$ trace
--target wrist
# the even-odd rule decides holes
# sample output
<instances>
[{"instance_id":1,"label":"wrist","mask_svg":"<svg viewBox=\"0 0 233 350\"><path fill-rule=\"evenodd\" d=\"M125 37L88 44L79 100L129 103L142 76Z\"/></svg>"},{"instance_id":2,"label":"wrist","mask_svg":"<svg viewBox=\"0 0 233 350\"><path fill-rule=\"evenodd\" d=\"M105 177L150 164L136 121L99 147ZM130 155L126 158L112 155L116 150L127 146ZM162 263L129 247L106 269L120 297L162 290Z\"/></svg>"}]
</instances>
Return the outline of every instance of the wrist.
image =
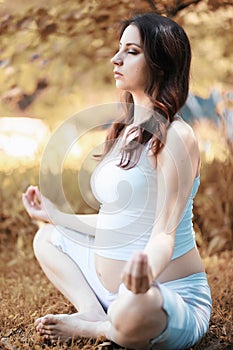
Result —
<instances>
[{"instance_id":1,"label":"wrist","mask_svg":"<svg viewBox=\"0 0 233 350\"><path fill-rule=\"evenodd\" d=\"M48 213L48 218L50 223L54 225L58 225L59 223L59 218L61 214L61 212L55 207L53 208Z\"/></svg>"}]
</instances>

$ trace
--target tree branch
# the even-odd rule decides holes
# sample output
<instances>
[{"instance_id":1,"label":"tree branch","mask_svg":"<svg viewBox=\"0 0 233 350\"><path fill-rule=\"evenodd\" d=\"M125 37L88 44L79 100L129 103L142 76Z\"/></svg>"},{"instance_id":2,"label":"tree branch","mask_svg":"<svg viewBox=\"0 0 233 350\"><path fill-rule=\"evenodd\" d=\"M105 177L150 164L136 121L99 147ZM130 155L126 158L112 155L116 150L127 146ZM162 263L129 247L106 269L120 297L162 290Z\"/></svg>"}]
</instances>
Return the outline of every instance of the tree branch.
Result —
<instances>
[{"instance_id":1,"label":"tree branch","mask_svg":"<svg viewBox=\"0 0 233 350\"><path fill-rule=\"evenodd\" d=\"M169 6L169 0L167 5L160 4L158 0L146 0L146 1L149 5L152 11L157 13L159 14L166 13L169 17L173 17L179 12L185 8L189 7L190 5L197 4L204 0L191 0L187 1L183 0L177 0L175 4L175 5L172 6L171 3Z\"/></svg>"},{"instance_id":2,"label":"tree branch","mask_svg":"<svg viewBox=\"0 0 233 350\"><path fill-rule=\"evenodd\" d=\"M150 6L152 11L156 12L156 10L157 10L153 0L146 0L146 1Z\"/></svg>"},{"instance_id":3,"label":"tree branch","mask_svg":"<svg viewBox=\"0 0 233 350\"><path fill-rule=\"evenodd\" d=\"M172 8L167 10L167 13L169 17L174 17L177 13L186 8L190 6L195 4L196 5L200 2L204 0L191 0L184 3L182 0L178 0L176 6Z\"/></svg>"}]
</instances>

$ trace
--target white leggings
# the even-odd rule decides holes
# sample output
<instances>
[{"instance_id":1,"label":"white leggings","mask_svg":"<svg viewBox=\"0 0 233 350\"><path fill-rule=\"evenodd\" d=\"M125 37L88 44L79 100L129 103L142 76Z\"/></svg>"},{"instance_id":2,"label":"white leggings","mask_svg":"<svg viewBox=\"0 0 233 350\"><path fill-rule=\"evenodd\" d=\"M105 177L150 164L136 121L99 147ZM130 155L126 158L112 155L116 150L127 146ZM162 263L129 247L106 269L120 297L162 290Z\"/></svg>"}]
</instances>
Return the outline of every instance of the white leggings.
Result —
<instances>
[{"instance_id":1,"label":"white leggings","mask_svg":"<svg viewBox=\"0 0 233 350\"><path fill-rule=\"evenodd\" d=\"M54 226L54 230L52 231L51 240L52 244L64 253L68 255L75 263L79 268L83 274L88 283L96 295L101 304L106 311L109 306L117 297L119 293L112 293L105 288L103 286L98 277L95 269L94 260L94 237L87 235L65 228L61 226Z\"/></svg>"},{"instance_id":2,"label":"white leggings","mask_svg":"<svg viewBox=\"0 0 233 350\"><path fill-rule=\"evenodd\" d=\"M179 350L186 349L197 343L200 339L208 330L212 307L210 291L205 272L201 272L179 279L161 284L156 282L154 283L159 288L163 298L163 308L168 317L167 327L162 334L151 340L151 348L154 344L157 350ZM103 287L96 273L94 262L94 248L93 250L94 237L88 236L56 225L52 233L52 244L70 257L78 266L106 312L108 307L117 297L120 293L132 293L121 283L118 293L112 293Z\"/></svg>"}]
</instances>

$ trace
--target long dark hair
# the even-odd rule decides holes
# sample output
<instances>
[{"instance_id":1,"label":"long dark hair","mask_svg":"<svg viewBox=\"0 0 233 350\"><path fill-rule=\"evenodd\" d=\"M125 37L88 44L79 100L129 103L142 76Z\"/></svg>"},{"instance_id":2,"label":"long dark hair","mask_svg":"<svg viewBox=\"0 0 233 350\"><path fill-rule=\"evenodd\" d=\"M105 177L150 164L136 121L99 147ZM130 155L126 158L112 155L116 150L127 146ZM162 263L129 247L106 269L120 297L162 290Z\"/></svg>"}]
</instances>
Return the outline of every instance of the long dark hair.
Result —
<instances>
[{"instance_id":1,"label":"long dark hair","mask_svg":"<svg viewBox=\"0 0 233 350\"><path fill-rule=\"evenodd\" d=\"M150 147L155 157L162 148L166 140L167 128L174 119L176 114L184 104L188 96L191 58L191 50L189 40L184 30L175 22L169 18L152 13L147 13L134 16L130 19L122 21L120 25L119 37L121 37L125 29L130 25L135 25L138 29L140 33L142 45L148 69L148 82L145 91L152 103L154 108L154 112L150 118L138 127L137 136L122 149L122 157L119 166L127 169L132 167L137 163L141 153L137 151L139 144L145 145L151 138ZM113 123L107 134L104 154L108 153L123 131L126 125L132 123L134 107L133 98L130 92L124 92L125 114L120 121ZM129 133L134 132L134 127Z\"/></svg>"}]
</instances>

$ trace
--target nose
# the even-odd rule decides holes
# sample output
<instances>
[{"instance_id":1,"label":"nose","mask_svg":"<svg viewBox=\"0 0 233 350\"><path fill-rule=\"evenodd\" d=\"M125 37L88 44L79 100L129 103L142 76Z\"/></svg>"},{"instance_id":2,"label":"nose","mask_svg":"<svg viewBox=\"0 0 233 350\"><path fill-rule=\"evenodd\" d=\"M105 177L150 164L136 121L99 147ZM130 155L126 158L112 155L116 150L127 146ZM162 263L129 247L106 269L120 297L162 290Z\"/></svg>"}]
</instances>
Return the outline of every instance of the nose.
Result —
<instances>
[{"instance_id":1,"label":"nose","mask_svg":"<svg viewBox=\"0 0 233 350\"><path fill-rule=\"evenodd\" d=\"M111 63L115 65L119 66L123 64L123 61L118 51L114 56L114 57L111 58Z\"/></svg>"}]
</instances>

